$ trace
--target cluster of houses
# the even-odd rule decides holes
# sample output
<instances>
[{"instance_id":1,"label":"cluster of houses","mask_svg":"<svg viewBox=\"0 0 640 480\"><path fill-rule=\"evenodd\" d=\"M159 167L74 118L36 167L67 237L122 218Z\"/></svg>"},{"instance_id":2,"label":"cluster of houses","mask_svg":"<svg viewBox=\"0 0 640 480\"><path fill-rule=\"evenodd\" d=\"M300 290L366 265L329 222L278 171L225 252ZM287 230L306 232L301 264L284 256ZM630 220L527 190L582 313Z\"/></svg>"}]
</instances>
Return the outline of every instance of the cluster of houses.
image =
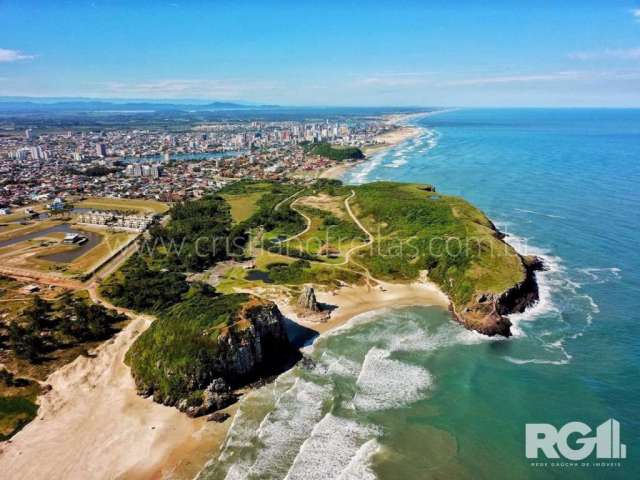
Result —
<instances>
[{"instance_id":1,"label":"cluster of houses","mask_svg":"<svg viewBox=\"0 0 640 480\"><path fill-rule=\"evenodd\" d=\"M106 226L112 228L140 232L144 231L154 220L154 215L134 215L116 211L103 211L94 210L81 213L77 218L77 222L91 225Z\"/></svg>"}]
</instances>

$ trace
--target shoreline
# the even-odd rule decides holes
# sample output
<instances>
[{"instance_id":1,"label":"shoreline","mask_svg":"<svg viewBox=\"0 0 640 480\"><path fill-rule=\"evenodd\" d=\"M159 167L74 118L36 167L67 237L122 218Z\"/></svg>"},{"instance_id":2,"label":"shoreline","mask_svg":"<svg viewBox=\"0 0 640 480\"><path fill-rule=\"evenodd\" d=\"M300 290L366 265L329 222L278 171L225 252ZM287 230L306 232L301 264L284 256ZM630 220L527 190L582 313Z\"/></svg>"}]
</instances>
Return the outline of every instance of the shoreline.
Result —
<instances>
[{"instance_id":1,"label":"shoreline","mask_svg":"<svg viewBox=\"0 0 640 480\"><path fill-rule=\"evenodd\" d=\"M53 389L38 398L39 408L36 418L9 441L0 444L0 470L10 475L48 479L51 471L62 472L68 479L101 478L194 478L218 452L232 423L239 401L221 411L232 415L223 423L207 422L206 417L191 418L174 408L161 405L138 395L129 368L124 363L124 356L133 342L152 322L154 318L144 315L135 315L127 326L113 338L100 345L88 356L78 358L50 375L46 381ZM353 285L340 288L333 292L317 290L316 295L319 302L334 307L328 320L320 322L296 315L294 303L279 293L273 299L286 318L317 333L313 341L320 335L342 326L355 316L391 307L403 307L419 305L449 307L449 299L434 283L422 281L402 284L382 283L376 287ZM399 125L397 129L379 136L383 143L367 151L368 155L377 154L421 134L421 127ZM334 165L320 174L324 178L337 178L360 162ZM414 114L400 116L405 120Z\"/></svg>"},{"instance_id":2,"label":"shoreline","mask_svg":"<svg viewBox=\"0 0 640 480\"><path fill-rule=\"evenodd\" d=\"M299 315L290 304L275 300L283 314L289 319L302 326L316 331L320 335L342 326L352 318L358 315L391 307L428 306L437 306L447 309L449 305L449 299L433 282L394 283L380 282L380 286L374 287L363 285L352 285L340 288L335 292L320 290L315 291L318 303L333 307L328 321L315 321Z\"/></svg>"},{"instance_id":3,"label":"shoreline","mask_svg":"<svg viewBox=\"0 0 640 480\"><path fill-rule=\"evenodd\" d=\"M372 156L382 153L407 141L418 137L423 133L424 129L420 127L412 125L402 125L397 122L403 122L415 118L430 115L429 111L424 113L413 114L391 115L384 118L386 123L394 125L398 128L391 131L376 136L376 140L380 143L363 147L362 150L366 157L365 159L347 163L336 163L325 169L318 176L318 178L335 179L341 179L345 174L349 170L368 161L372 160Z\"/></svg>"},{"instance_id":4,"label":"shoreline","mask_svg":"<svg viewBox=\"0 0 640 480\"><path fill-rule=\"evenodd\" d=\"M223 423L208 422L205 417L191 418L174 408L161 405L138 395L129 368L124 363L124 357L131 344L154 321L150 316L138 315L112 339L97 347L90 356L78 358L49 376L46 383L52 386L52 390L39 397L38 416L9 441L0 444L0 469L10 476L24 476L36 479L49 478L51 471L62 472L68 479L101 478L130 478L137 479L160 478L193 479L217 453L223 444L240 402L221 410L232 416ZM391 307L420 305L448 307L448 298L431 282L416 282L409 284L382 284L383 289L358 285L343 287L335 291L317 291L317 301L335 307L327 322L310 321L297 315L293 304L282 294L275 299L284 316L301 326L318 332L314 339L343 325L356 315Z\"/></svg>"}]
</instances>

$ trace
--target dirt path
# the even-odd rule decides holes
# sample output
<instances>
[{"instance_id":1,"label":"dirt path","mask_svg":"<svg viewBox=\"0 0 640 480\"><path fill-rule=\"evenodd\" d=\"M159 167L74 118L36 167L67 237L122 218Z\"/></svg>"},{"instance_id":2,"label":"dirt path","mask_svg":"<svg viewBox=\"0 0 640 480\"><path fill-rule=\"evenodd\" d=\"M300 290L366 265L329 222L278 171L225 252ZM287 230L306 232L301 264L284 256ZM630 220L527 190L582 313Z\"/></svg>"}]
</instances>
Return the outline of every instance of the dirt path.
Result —
<instances>
[{"instance_id":1,"label":"dirt path","mask_svg":"<svg viewBox=\"0 0 640 480\"><path fill-rule=\"evenodd\" d=\"M279 207L302 192L307 188L304 188L302 189L298 191L281 201L274 207L274 211L278 211Z\"/></svg>"},{"instance_id":2,"label":"dirt path","mask_svg":"<svg viewBox=\"0 0 640 480\"><path fill-rule=\"evenodd\" d=\"M352 211L349 202L356 194L354 190L351 190L351 195L345 199L344 204L347 211L350 217L365 234L368 238L367 242L361 245L358 245L349 249L345 255L345 259L343 264L351 263L362 269L365 273L368 282L373 282L379 285L386 283L372 276L368 268L351 259L351 255L358 250L372 245L375 240L373 236L364 226Z\"/></svg>"},{"instance_id":3,"label":"dirt path","mask_svg":"<svg viewBox=\"0 0 640 480\"><path fill-rule=\"evenodd\" d=\"M300 237L309 231L311 227L312 222L311 218L299 210L294 207L294 206L297 201L297 199L291 203L290 208L303 217L304 217L307 224L304 230L286 239L281 242L283 244Z\"/></svg>"}]
</instances>

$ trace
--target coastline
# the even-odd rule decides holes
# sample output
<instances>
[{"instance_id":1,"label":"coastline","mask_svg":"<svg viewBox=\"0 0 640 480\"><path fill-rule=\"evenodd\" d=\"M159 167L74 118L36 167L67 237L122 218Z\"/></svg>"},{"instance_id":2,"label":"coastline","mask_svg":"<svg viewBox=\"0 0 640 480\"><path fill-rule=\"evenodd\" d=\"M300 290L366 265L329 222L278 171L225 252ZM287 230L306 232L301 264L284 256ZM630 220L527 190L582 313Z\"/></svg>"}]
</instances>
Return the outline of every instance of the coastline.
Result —
<instances>
[{"instance_id":1,"label":"coastline","mask_svg":"<svg viewBox=\"0 0 640 480\"><path fill-rule=\"evenodd\" d=\"M397 128L389 132L381 134L376 137L376 144L363 147L362 150L366 157L365 159L353 162L345 163L337 163L327 168L320 173L318 178L335 179L341 179L347 171L354 167L370 160L373 155L379 154L404 142L420 136L423 132L422 128L411 125L401 125L397 123L424 116L429 115L429 113L420 113L418 114L412 114L392 115L385 117L385 122L396 126Z\"/></svg>"},{"instance_id":2,"label":"coastline","mask_svg":"<svg viewBox=\"0 0 640 480\"><path fill-rule=\"evenodd\" d=\"M35 479L49 478L51 471L62 472L67 479L104 478L130 478L137 479L160 478L193 479L222 446L238 406L238 402L221 411L232 415L223 423L209 422L203 417L193 419L174 408L161 405L138 395L129 368L124 363L124 357L131 344L153 321L153 317L138 315L112 339L97 347L90 355L81 357L53 373L47 380L52 390L39 398L40 407L36 418L9 441L0 445L0 470L11 476L23 476ZM382 289L359 285L343 287L335 291L317 291L317 301L334 307L327 322L318 322L299 317L294 311L294 306L282 295L274 300L288 319L321 335L343 325L358 314L393 307L418 305L447 307L449 300L436 285L429 282L416 282L409 284L382 284Z\"/></svg>"},{"instance_id":3,"label":"coastline","mask_svg":"<svg viewBox=\"0 0 640 480\"><path fill-rule=\"evenodd\" d=\"M199 470L201 461L207 460L211 444L221 443L228 427L202 418L192 419L172 407L167 407L137 395L133 379L124 361L124 356L130 345L152 322L152 318L141 315L132 320L127 327L110 340L97 347L90 355L80 357L55 372L46 379L52 390L37 399L40 405L37 417L9 441L2 443L0 449L0 468L9 478L49 478L52 471L58 472L66 478L159 478L181 471L181 478L192 478ZM227 409L230 413L235 410L232 406Z\"/></svg>"}]
</instances>

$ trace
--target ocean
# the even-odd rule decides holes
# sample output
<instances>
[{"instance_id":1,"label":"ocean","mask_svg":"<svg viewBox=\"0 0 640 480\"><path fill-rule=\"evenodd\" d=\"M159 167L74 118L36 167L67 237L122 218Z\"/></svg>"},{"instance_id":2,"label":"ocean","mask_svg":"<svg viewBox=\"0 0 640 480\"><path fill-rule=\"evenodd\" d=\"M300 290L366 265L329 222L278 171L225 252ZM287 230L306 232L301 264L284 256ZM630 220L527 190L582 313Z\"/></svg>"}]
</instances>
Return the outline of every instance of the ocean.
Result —
<instances>
[{"instance_id":1,"label":"ocean","mask_svg":"<svg viewBox=\"0 0 640 480\"><path fill-rule=\"evenodd\" d=\"M542 300L526 313L511 316L515 336L509 339L491 339L461 328L444 309L430 307L392 308L360 315L342 327L318 338L305 352L316 361L315 367L295 367L267 386L244 396L222 449L200 475L203 479L244 478L269 479L471 479L640 478L640 327L640 110L574 109L460 109L409 121L423 130L420 136L379 154L348 172L343 180L348 183L388 180L431 183L442 193L460 195L484 210L521 253L541 255L549 269L538 276ZM611 417L620 423L620 441L626 445L626 459L597 459L594 454L581 461L528 459L525 454L526 423L547 423L559 428L571 421L583 422L593 430ZM578 433L569 438L569 445L577 449Z\"/></svg>"}]
</instances>

